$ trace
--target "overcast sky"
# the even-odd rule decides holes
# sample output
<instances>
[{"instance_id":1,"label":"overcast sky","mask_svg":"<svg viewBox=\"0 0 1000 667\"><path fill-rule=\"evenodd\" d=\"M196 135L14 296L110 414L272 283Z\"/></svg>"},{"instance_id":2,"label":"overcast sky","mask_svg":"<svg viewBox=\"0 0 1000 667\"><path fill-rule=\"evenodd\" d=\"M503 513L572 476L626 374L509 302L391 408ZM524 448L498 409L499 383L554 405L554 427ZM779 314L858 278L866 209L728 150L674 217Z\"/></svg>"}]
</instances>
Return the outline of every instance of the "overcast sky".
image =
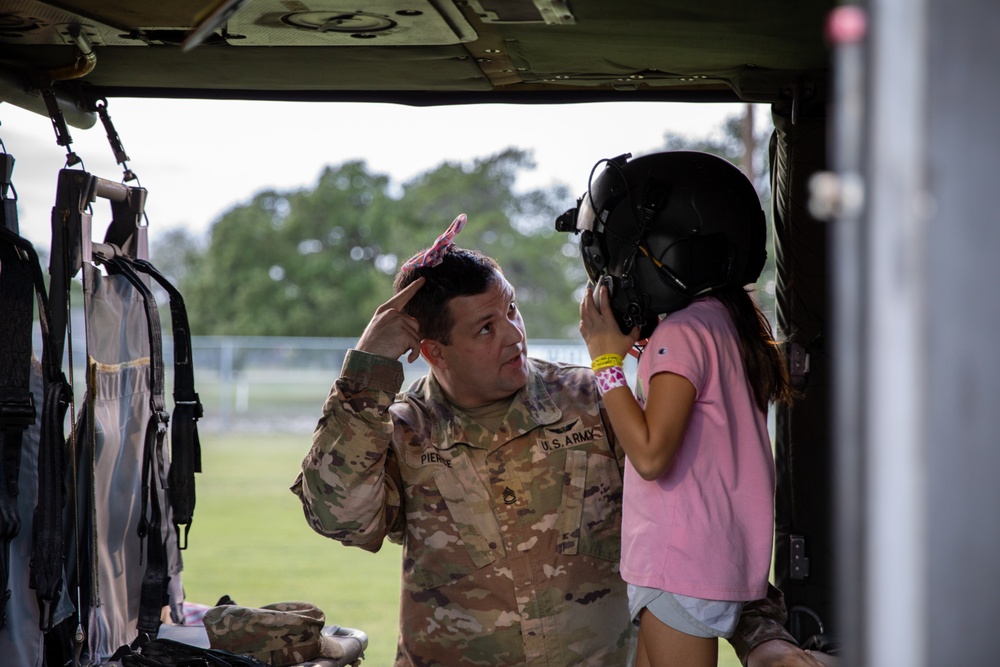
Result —
<instances>
[{"instance_id":1,"label":"overcast sky","mask_svg":"<svg viewBox=\"0 0 1000 667\"><path fill-rule=\"evenodd\" d=\"M662 146L667 131L702 138L720 130L724 118L744 112L739 104L649 103L609 103L574 105L473 105L449 107L411 107L387 104L111 99L107 108L141 184L149 191L146 209L152 239L161 231L181 226L202 233L229 208L246 201L263 188L290 189L312 187L324 167L362 158L371 171L388 175L397 185L446 161L470 162L513 146L532 151L538 168L518 182L521 188L543 187L557 182L569 185L571 192L583 191L591 166L599 159L627 152L642 153ZM22 234L36 244L47 245L58 170L65 166L66 148L58 146L50 119L7 104L0 104L0 139L16 160L13 176ZM70 127L71 149L82 158L87 171L107 179L120 182L123 169L116 163L101 122L87 130ZM94 204L94 230L103 230L111 216L106 201ZM768 122L767 107L758 107L757 122Z\"/></svg>"}]
</instances>

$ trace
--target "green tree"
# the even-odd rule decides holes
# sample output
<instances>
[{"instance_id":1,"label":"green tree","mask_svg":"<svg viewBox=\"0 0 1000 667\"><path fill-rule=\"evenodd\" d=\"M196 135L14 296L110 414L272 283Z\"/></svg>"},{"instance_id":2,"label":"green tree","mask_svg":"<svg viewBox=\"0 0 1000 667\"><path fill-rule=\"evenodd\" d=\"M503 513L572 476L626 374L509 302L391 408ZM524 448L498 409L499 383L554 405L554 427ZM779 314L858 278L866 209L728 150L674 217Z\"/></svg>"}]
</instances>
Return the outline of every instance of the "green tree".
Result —
<instances>
[{"instance_id":1,"label":"green tree","mask_svg":"<svg viewBox=\"0 0 1000 667\"><path fill-rule=\"evenodd\" d=\"M511 148L492 156L474 160L469 167L447 162L405 184L402 201L414 219L407 229L419 230L409 243L414 252L428 245L458 213L466 213L470 221L458 240L459 245L480 250L495 258L503 268L506 277L515 288L518 305L524 317L529 338L559 338L577 335L578 303L576 291L584 279L579 255L564 252L566 237L554 231L554 219L565 207L568 195L564 185L548 190L514 191L519 172L535 168L531 153Z\"/></svg>"},{"instance_id":2,"label":"green tree","mask_svg":"<svg viewBox=\"0 0 1000 667\"><path fill-rule=\"evenodd\" d=\"M362 160L325 168L313 188L281 192L271 189L259 192L249 203L229 210L212 227L206 248L178 231L154 248L153 260L178 281L185 296L194 333L228 335L359 336L374 311L390 294L392 279L402 262L429 245L459 213L467 213L470 222L457 241L461 246L479 249L497 259L515 288L530 339L578 337L578 305L586 278L578 247L578 237L554 232L554 217L575 203L566 186L520 192L515 187L519 175L535 166L530 152L512 148L467 163L445 162L395 188L386 175L370 173ZM665 135L665 150L705 150L742 165L746 147L742 117L728 119L719 137L692 139L673 134ZM754 180L769 212L765 130L755 137L753 150L759 152ZM766 289L774 271L772 252L760 282Z\"/></svg>"},{"instance_id":3,"label":"green tree","mask_svg":"<svg viewBox=\"0 0 1000 667\"><path fill-rule=\"evenodd\" d=\"M173 228L162 233L149 245L150 260L158 270L174 284L178 285L192 270L201 261L204 254L203 241L199 236L184 228Z\"/></svg>"},{"instance_id":4,"label":"green tree","mask_svg":"<svg viewBox=\"0 0 1000 667\"><path fill-rule=\"evenodd\" d=\"M337 168L329 167L321 174L315 189L284 192L269 190L258 193L250 203L228 211L212 226L209 245L201 261L183 282L193 329L198 334L334 336L357 336L392 281L379 239L392 224L397 203L388 193L389 178L368 172L363 162L349 162Z\"/></svg>"},{"instance_id":5,"label":"green tree","mask_svg":"<svg viewBox=\"0 0 1000 667\"><path fill-rule=\"evenodd\" d=\"M564 251L565 239L554 232L553 219L567 199L564 188L517 193L514 187L519 173L534 166L529 154L513 148L466 164L446 162L403 184L401 195L393 196L389 178L368 172L364 163L356 161L325 169L314 188L285 192L269 190L258 193L251 202L228 211L212 227L208 246L180 279L195 334L337 336L359 336L375 308L391 294L391 282L401 262L432 243L458 213L467 213L469 224L458 240L459 245L479 249L497 258L514 287L532 337L559 337L574 335L578 310L574 291L582 282L579 258Z\"/></svg>"}]
</instances>

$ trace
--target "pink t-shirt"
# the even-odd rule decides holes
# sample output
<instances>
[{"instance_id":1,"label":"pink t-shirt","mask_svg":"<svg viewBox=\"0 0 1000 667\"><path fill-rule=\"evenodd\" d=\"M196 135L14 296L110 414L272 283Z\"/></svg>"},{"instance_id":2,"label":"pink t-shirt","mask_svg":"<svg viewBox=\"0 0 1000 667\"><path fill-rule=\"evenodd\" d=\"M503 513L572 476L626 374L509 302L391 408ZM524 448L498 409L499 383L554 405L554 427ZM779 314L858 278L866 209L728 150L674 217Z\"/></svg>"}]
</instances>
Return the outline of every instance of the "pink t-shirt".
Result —
<instances>
[{"instance_id":1,"label":"pink t-shirt","mask_svg":"<svg viewBox=\"0 0 1000 667\"><path fill-rule=\"evenodd\" d=\"M637 399L644 405L650 377L661 372L671 372L687 378L696 389L696 398L684 439L669 470L654 481L644 481L628 462L625 473L621 572L626 582L695 597L719 600L754 600L764 596L769 574L773 535L774 465L765 414L758 410L745 374L734 328L725 305L709 296L667 316L653 332L638 363Z\"/></svg>"}]
</instances>

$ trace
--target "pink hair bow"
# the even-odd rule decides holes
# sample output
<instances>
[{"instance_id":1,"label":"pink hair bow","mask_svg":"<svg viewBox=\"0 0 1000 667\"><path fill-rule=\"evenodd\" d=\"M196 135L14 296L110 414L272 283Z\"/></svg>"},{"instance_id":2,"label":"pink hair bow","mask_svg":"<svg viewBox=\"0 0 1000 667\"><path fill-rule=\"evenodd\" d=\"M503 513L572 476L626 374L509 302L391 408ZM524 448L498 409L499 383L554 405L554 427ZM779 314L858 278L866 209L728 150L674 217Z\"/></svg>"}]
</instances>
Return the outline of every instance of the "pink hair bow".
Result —
<instances>
[{"instance_id":1,"label":"pink hair bow","mask_svg":"<svg viewBox=\"0 0 1000 667\"><path fill-rule=\"evenodd\" d=\"M445 232L439 236L430 248L417 254L406 262L400 270L405 270L436 266L441 263L443 257L454 245L453 241L455 237L464 227L467 221L467 217L464 213L458 215Z\"/></svg>"}]
</instances>

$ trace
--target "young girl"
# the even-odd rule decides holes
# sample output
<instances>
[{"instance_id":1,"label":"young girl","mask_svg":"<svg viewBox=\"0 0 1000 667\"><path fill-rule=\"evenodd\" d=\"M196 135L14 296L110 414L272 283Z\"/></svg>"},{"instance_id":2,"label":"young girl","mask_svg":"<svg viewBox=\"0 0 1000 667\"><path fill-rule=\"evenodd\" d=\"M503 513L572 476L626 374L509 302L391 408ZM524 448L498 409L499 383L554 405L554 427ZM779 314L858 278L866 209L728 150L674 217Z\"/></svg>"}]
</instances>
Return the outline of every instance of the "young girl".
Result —
<instances>
[{"instance_id":1,"label":"young girl","mask_svg":"<svg viewBox=\"0 0 1000 667\"><path fill-rule=\"evenodd\" d=\"M628 388L621 363L639 336L639 328L623 335L613 314L607 286L601 285L597 294L589 287L581 305L581 331L592 357L596 378L614 429L626 453L621 574L628 584L630 612L639 625L636 667L671 665L690 667L717 665L719 637L731 637L744 603L765 595L772 551L774 467L766 420L768 402L790 400L792 393L786 370L766 319L742 286L725 286L662 318L640 354L635 395Z\"/></svg>"}]
</instances>

